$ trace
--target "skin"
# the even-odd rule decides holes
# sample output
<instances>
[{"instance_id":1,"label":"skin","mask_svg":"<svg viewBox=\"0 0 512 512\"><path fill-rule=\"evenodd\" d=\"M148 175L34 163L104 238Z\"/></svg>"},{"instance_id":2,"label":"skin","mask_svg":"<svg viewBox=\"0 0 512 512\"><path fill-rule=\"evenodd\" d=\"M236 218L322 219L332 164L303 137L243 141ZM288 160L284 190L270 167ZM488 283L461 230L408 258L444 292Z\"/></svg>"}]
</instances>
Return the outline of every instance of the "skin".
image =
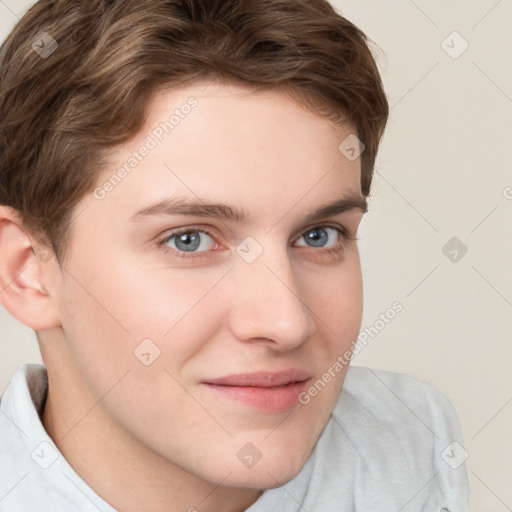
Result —
<instances>
[{"instance_id":1,"label":"skin","mask_svg":"<svg viewBox=\"0 0 512 512\"><path fill-rule=\"evenodd\" d=\"M245 511L266 489L283 485L301 470L326 424L343 385L346 367L315 397L284 412L267 412L217 394L199 384L203 379L261 370L276 371L292 367L309 370L316 381L352 344L360 330L362 311L362 283L357 243L327 228L328 240L320 247L309 244L305 234L318 225L339 226L355 237L363 212L357 208L307 224L306 214L344 195L360 196L360 158L350 162L337 147L353 129L332 124L278 91L255 92L239 85L199 84L161 92L153 100L145 126L132 141L115 149L97 183L102 184L143 144L150 131L193 95L199 103L103 200L88 194L75 206L69 257L62 269L53 258L41 260L35 243L13 211L0 207L0 267L3 305L22 322L36 330L49 376L49 394L43 417L44 426L72 467L106 501L121 511L199 510L203 512ZM247 224L207 217L160 215L130 223L129 218L140 209L170 196L229 204L251 215ZM199 233L202 241L197 258L179 259L176 237L160 247L157 242L178 228L199 226L209 227L211 235ZM264 252L252 263L245 262L235 250L248 235L259 243ZM148 367L134 356L134 350L148 337L161 353ZM241 463L236 453L250 441L263 456L251 469ZM342 247L340 252L329 254L331 247Z\"/></svg>"}]
</instances>

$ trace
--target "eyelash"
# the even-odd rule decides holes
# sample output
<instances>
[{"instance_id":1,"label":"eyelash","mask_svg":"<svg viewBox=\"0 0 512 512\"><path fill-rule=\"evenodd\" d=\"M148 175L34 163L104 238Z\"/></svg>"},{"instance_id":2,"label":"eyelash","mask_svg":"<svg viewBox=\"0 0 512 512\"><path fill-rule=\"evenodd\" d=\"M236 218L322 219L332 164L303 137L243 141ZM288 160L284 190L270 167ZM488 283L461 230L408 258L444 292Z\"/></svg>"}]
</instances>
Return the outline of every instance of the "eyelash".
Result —
<instances>
[{"instance_id":1,"label":"eyelash","mask_svg":"<svg viewBox=\"0 0 512 512\"><path fill-rule=\"evenodd\" d=\"M207 226L200 225L198 226L193 226L176 230L166 235L165 237L158 240L157 245L166 253L173 252L177 258L190 260L196 258L202 258L207 257L208 251L192 252L178 251L164 244L174 237L185 233L198 232L207 234L217 243L213 234ZM311 231L320 228L332 228L339 232L341 239L335 246L327 249L323 249L323 252L329 255L334 255L340 253L344 250L345 243L349 241L355 241L359 240L356 236L352 236L345 227L328 224L321 224L310 227L301 233L297 240ZM314 249L314 247L309 248Z\"/></svg>"}]
</instances>

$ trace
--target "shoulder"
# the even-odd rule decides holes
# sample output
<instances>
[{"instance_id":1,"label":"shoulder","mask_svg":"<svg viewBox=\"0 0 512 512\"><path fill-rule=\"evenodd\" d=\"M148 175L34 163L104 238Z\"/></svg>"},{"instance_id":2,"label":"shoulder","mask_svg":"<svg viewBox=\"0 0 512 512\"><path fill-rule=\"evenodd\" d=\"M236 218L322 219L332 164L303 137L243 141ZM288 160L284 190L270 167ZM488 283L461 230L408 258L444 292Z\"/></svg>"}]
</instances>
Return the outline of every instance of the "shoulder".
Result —
<instances>
[{"instance_id":1,"label":"shoulder","mask_svg":"<svg viewBox=\"0 0 512 512\"><path fill-rule=\"evenodd\" d=\"M449 510L466 511L469 493L468 477L465 462L468 456L464 443L458 417L452 404L446 396L432 385L409 375L364 367L354 366L348 369L342 391L332 413L331 419L339 433L340 443L354 452L354 461L366 501L374 493L376 507L380 498L390 492L389 500L397 505L415 488L423 490L410 505L414 509L420 503L428 507L424 509L440 510L444 506Z\"/></svg>"},{"instance_id":2,"label":"shoulder","mask_svg":"<svg viewBox=\"0 0 512 512\"><path fill-rule=\"evenodd\" d=\"M421 447L426 451L441 447L443 443L448 443L454 440L462 444L462 437L458 418L452 403L444 394L429 383L405 374L364 367L354 366L347 371L342 393L333 411L333 418L349 430L359 428L368 434L378 432L379 438L389 437L388 441L394 440L404 446L410 445L418 453Z\"/></svg>"},{"instance_id":3,"label":"shoulder","mask_svg":"<svg viewBox=\"0 0 512 512\"><path fill-rule=\"evenodd\" d=\"M382 414L382 419L391 418L397 414L401 415L407 410L416 412L434 418L440 415L445 416L453 416L455 412L452 403L445 395L431 384L406 374L399 373L359 366L350 366L347 372L343 388L345 392L351 395L352 399L364 407L370 408L376 414Z\"/></svg>"},{"instance_id":4,"label":"shoulder","mask_svg":"<svg viewBox=\"0 0 512 512\"><path fill-rule=\"evenodd\" d=\"M0 475L0 508L2 512L17 512L21 510L29 510L33 512L54 510L79 511L84 512L101 510L105 512L114 510L105 502L79 477L60 452L44 428L39 415L43 407L47 391L48 379L46 368L40 364L25 364L18 369L2 397L0 408Z\"/></svg>"}]
</instances>

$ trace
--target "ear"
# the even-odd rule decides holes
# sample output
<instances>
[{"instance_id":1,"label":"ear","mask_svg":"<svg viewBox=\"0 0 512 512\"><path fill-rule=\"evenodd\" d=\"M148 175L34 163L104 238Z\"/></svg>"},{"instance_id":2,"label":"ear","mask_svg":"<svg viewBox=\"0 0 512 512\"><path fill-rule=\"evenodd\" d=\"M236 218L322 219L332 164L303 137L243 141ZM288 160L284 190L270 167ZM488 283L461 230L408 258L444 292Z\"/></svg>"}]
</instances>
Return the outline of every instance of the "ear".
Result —
<instances>
[{"instance_id":1,"label":"ear","mask_svg":"<svg viewBox=\"0 0 512 512\"><path fill-rule=\"evenodd\" d=\"M58 311L55 307L55 298L50 295L43 284L43 278L46 273L53 271L55 264L48 249L40 250L26 232L22 222L14 209L0 205L0 301L10 314L27 326L35 330L43 330L60 326L60 320Z\"/></svg>"}]
</instances>

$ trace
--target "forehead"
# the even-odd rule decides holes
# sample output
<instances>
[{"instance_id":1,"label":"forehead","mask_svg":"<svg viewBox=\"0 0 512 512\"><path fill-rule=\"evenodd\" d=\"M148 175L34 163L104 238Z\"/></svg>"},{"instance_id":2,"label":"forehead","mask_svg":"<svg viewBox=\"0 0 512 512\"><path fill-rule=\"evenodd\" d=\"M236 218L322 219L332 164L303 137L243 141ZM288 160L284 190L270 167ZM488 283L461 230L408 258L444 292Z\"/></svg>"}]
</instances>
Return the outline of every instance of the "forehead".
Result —
<instances>
[{"instance_id":1,"label":"forehead","mask_svg":"<svg viewBox=\"0 0 512 512\"><path fill-rule=\"evenodd\" d=\"M100 187L110 183L104 200L112 206L130 203L135 207L152 200L175 196L238 204L248 211L260 206L272 209L267 212L275 212L278 203L291 205L303 199L312 202L337 197L346 192L353 196L360 195L360 159L350 160L339 150L340 143L354 131L347 125L337 126L306 108L282 91L266 89L262 91L231 84L227 85L201 83L182 88L162 90L152 100L144 126L132 140L115 148L109 156L108 165L97 182Z\"/></svg>"}]
</instances>

